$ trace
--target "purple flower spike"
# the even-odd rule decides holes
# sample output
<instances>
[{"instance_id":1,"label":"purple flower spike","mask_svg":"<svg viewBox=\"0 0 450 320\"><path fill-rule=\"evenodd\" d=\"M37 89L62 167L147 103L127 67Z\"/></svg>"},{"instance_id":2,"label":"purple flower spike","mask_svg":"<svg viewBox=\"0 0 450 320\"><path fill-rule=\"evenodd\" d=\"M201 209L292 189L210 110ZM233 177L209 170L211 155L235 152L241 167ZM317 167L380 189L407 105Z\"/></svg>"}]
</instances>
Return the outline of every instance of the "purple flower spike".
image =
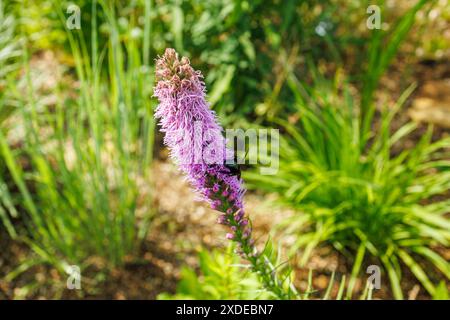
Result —
<instances>
[{"instance_id":1,"label":"purple flower spike","mask_svg":"<svg viewBox=\"0 0 450 320\"><path fill-rule=\"evenodd\" d=\"M156 60L156 85L154 89L154 95L160 100L154 116L159 119L160 130L165 133L164 142L170 152L170 156L178 165L181 171L186 175L187 179L203 200L209 203L211 208L225 213L217 219L219 223L230 226L234 233L228 233L226 237L242 244L246 255L253 254L254 247L249 245L250 230L240 223L244 219L243 196L245 192L241 178L231 172L225 164L226 159L233 156L233 150L227 149L222 127L218 123L216 115L209 107L206 97L206 91L202 74L192 68L189 61L186 57L180 58L174 49L166 49L165 53Z\"/></svg>"},{"instance_id":2,"label":"purple flower spike","mask_svg":"<svg viewBox=\"0 0 450 320\"><path fill-rule=\"evenodd\" d=\"M241 209L240 211L236 212L235 217L235 221L240 222L243 218L244 217L244 213Z\"/></svg>"},{"instance_id":3,"label":"purple flower spike","mask_svg":"<svg viewBox=\"0 0 450 320\"><path fill-rule=\"evenodd\" d=\"M218 223L229 226L232 232L226 234L227 239L232 240L238 244L238 252L251 263L253 270L259 274L266 287L281 299L291 298L291 289L287 294L282 284L278 281L275 271L270 264L266 263L267 258L262 259L255 248L251 233L251 228L247 226L249 220L244 217L243 198L245 191L242 180L225 166L225 161L233 156L233 151L226 148L226 141L222 134L223 130L218 122L214 111L210 110L206 97L206 91L202 74L192 68L189 61L186 57L180 58L174 49L166 49L165 53L156 60L156 85L154 89L154 95L160 100L154 116L159 120L160 131L165 134L164 141L170 152L170 156L177 164L195 190L203 200L209 203L211 207L224 213L218 219Z\"/></svg>"},{"instance_id":4,"label":"purple flower spike","mask_svg":"<svg viewBox=\"0 0 450 320\"><path fill-rule=\"evenodd\" d=\"M174 49L166 49L165 54L156 60L156 77L157 83L153 94L160 100L154 116L159 119L160 130L165 133L164 142L169 149L171 158L175 161L186 175L188 180L204 200L212 204L217 200L221 200L225 211L237 203L239 204L238 209L242 209L242 200L245 190L242 185L242 180L231 172L224 164L227 155L233 152L225 147L225 139L222 134L223 130L218 123L215 113L210 108L205 96L206 92L202 74L192 68L188 59L184 57L180 59ZM228 199L217 194L212 194L210 190L216 193L220 190L229 190L228 193L234 195Z\"/></svg>"},{"instance_id":5,"label":"purple flower spike","mask_svg":"<svg viewBox=\"0 0 450 320\"><path fill-rule=\"evenodd\" d=\"M217 223L222 224L226 224L227 222L227 217L224 215L220 215L218 219L217 218Z\"/></svg>"}]
</instances>

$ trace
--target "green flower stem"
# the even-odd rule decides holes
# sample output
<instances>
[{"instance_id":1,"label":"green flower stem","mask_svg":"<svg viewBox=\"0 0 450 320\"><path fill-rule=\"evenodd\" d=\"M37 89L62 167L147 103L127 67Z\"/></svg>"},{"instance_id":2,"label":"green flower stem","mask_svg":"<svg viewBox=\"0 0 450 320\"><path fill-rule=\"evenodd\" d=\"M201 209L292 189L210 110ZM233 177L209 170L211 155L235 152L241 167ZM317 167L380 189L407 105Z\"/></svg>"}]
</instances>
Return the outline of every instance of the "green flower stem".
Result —
<instances>
[{"instance_id":1,"label":"green flower stem","mask_svg":"<svg viewBox=\"0 0 450 320\"><path fill-rule=\"evenodd\" d=\"M269 258L264 254L258 252L254 245L254 241L251 237L251 233L246 236L245 229L236 219L236 214L227 214L226 216L228 224L234 230L234 236L232 240L238 244L241 256L249 262L251 266L251 270L259 276L265 288L270 291L279 299L284 300L288 300L298 295L296 290L293 285L286 286L278 279L276 271Z\"/></svg>"}]
</instances>

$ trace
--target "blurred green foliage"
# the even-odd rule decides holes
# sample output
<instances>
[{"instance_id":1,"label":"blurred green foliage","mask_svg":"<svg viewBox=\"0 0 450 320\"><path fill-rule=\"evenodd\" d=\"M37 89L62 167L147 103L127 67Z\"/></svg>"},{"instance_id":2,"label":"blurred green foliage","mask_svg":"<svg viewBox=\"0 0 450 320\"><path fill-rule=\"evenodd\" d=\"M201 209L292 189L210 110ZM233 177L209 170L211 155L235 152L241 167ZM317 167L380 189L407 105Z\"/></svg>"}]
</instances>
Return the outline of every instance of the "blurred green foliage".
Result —
<instances>
[{"instance_id":1,"label":"blurred green foliage","mask_svg":"<svg viewBox=\"0 0 450 320\"><path fill-rule=\"evenodd\" d=\"M88 258L96 258L97 264L108 270L123 264L126 257L134 254L140 240L144 239L153 213L152 205L151 164L153 157L154 121L151 103L152 86L146 86L153 81L142 62L142 52L132 38L122 42L123 47L118 44L115 14L114 8L106 6L92 8L105 14L111 33L106 46L100 50L93 30L92 41L88 52L85 40L81 32L66 31L75 68L71 76L55 67L49 78L40 79L41 72L31 60L27 49L23 50L20 57L23 76L19 82L13 78L7 80L8 96L17 103L9 119L4 120L0 131L0 156L2 167L0 178L0 215L10 235L28 244L42 262L49 263L62 272L66 272L68 265L77 264L82 270L94 262ZM9 107L5 99L0 102L0 112ZM42 90L41 83L55 83L50 89ZM14 226L11 218L22 222ZM54 67L50 60L44 68Z\"/></svg>"},{"instance_id":2,"label":"blurred green foliage","mask_svg":"<svg viewBox=\"0 0 450 320\"><path fill-rule=\"evenodd\" d=\"M376 1L340 0L272 0L268 1L214 0L198 1L188 0L110 1L104 0L97 3L111 3L117 10L117 24L120 42L134 37L140 48L144 47L144 23L148 20L148 54L147 61L151 61L167 47L174 47L179 52L192 58L194 64L207 75L206 80L211 104L220 115L226 115L226 123L243 123L242 116L259 116L255 119L260 122L273 117L282 110L296 112L291 107L294 98L286 85L286 72L294 68L298 77L305 80L310 79L305 57L311 60L317 65L327 60L331 73L337 66L346 67L349 73L359 76L361 72L361 65L366 65L367 51L373 40L371 33L366 27L366 7L377 3L382 9L383 27L388 27L409 8L403 2L396 7L381 0ZM59 7L65 10L72 1L36 0L10 0L10 7L23 19L22 30L33 43L33 49L55 48L59 46L68 48L68 42L54 8ZM89 48L91 42L92 16L91 7L97 1L83 0L75 4L80 7L82 32ZM99 10L96 14L100 33L98 37L99 49L106 45L110 31L105 15ZM422 15L428 15L429 6L422 11ZM415 45L421 42L415 39Z\"/></svg>"},{"instance_id":3,"label":"blurred green foliage","mask_svg":"<svg viewBox=\"0 0 450 320\"><path fill-rule=\"evenodd\" d=\"M245 270L245 266L241 265L239 256L233 252L233 247L229 246L225 253L215 250L209 252L204 249L199 252L198 257L200 271L200 275L193 269L185 266L181 270L180 282L178 283L177 290L175 295L164 293L159 295L158 299L168 300L169 299L189 299L218 300L222 299L229 300L240 300L273 299L271 293L264 290L256 275L249 270Z\"/></svg>"},{"instance_id":4,"label":"blurred green foliage","mask_svg":"<svg viewBox=\"0 0 450 320\"><path fill-rule=\"evenodd\" d=\"M242 265L238 256L233 253L233 247L231 244L225 252L216 250L210 252L204 249L199 252L199 272L192 268L186 266L182 268L180 279L175 294L163 293L157 297L161 300L183 299L192 300L266 300L275 298L273 294L264 288L256 275L247 269L248 265ZM313 273L310 269L307 282L307 288L304 292L299 294L296 298L304 300L315 299L320 299L327 300L331 299L340 300L344 298L344 291L347 284L345 275L342 277L338 284L335 280L335 274L333 273L330 278L326 290L323 292L316 291L313 287L312 283L313 279ZM362 300L372 300L372 290L367 283L358 298ZM336 283L337 291L333 294L333 288ZM442 293L439 297L443 297Z\"/></svg>"},{"instance_id":5,"label":"blurred green foliage","mask_svg":"<svg viewBox=\"0 0 450 320\"><path fill-rule=\"evenodd\" d=\"M20 67L19 59L22 54L20 37L17 33L16 30L18 22L15 16L7 13L2 2L0 2L0 102L8 105L8 108L4 108L0 109L0 125L5 118L10 114L12 106L15 103L9 99L6 95L8 83L16 74Z\"/></svg>"},{"instance_id":6,"label":"blurred green foliage","mask_svg":"<svg viewBox=\"0 0 450 320\"><path fill-rule=\"evenodd\" d=\"M433 250L437 244L448 248L448 199L441 196L449 189L448 139L432 143L430 130L414 149L396 151L392 148L415 127L409 123L392 133L393 118L408 95L403 96L393 110L377 110L376 92L381 78L400 52L426 58L444 58L449 50L446 29L449 17L447 1L392 1L326 0L150 0L114 1L0 0L0 219L10 235L28 243L43 260L63 270L68 263L83 263L90 257L101 257L109 268L123 264L126 257L133 254L151 221L152 203L142 181L152 183L149 167L153 158L154 126L152 114L153 59L167 47L174 47L206 75L209 101L227 126L274 125L283 129L280 172L276 177L245 175L262 190L279 193L282 202L299 210L283 232L296 235L297 241L291 252L303 247L305 262L314 247L325 241L331 244L355 261L346 296L351 297L355 280L367 255L380 259L388 273L396 297L402 297L400 285L402 265L406 265L432 296L445 297L444 285L435 286L439 279L425 272L431 263L448 278L448 263ZM186 267L176 297L195 298L249 298L267 297L254 276L234 266L237 258L229 254L201 252L200 260L201 277ZM50 103L37 88L31 64L32 57L46 50L53 50L67 77L54 88L55 102ZM370 31L366 26L368 4L378 4L382 10L382 30ZM69 4L77 4L81 13L81 30L65 30ZM138 219L137 210L144 210L144 219ZM441 33L427 27L430 20ZM18 126L23 134L12 139Z\"/></svg>"},{"instance_id":7,"label":"blurred green foliage","mask_svg":"<svg viewBox=\"0 0 450 320\"><path fill-rule=\"evenodd\" d=\"M387 272L396 298L402 298L401 284L402 264L413 273L431 295L435 293L435 287L431 280L435 276L425 272L419 261L424 258L449 279L450 269L444 257L432 249L440 246L448 247L450 239L450 225L447 215L450 210L450 204L445 194L450 188L450 167L449 158L450 142L449 138L431 142L431 129L422 137L415 147L396 152L392 150L416 128L416 123L407 123L391 133L393 119L410 92L405 93L391 110L385 109L377 131L372 132L373 137L367 141L360 137L359 120L354 115L359 113L359 106L354 100L346 82L339 78L331 82L319 77L313 86L304 86L295 77L291 77L290 84L293 91L297 94L298 122L294 124L282 119L275 120L286 130L286 135L281 137L279 170L277 176L263 176L258 173L245 173L244 178L259 190L278 193L281 202L297 209L298 213L280 225L280 232L284 235L296 234L296 240L291 249L292 254L302 247L301 264L306 263L313 249L323 243L329 243L345 254L355 257L352 276L357 277L366 256L377 257Z\"/></svg>"},{"instance_id":8,"label":"blurred green foliage","mask_svg":"<svg viewBox=\"0 0 450 320\"><path fill-rule=\"evenodd\" d=\"M288 84L296 98L297 110L288 121L281 117L275 118L275 123L282 126L286 133L281 139L279 172L276 177L265 177L255 173L247 173L244 178L253 182L255 187L279 194L281 201L299 210L298 214L281 225L284 234L296 234L297 239L290 252L295 253L299 248L303 248L301 263L305 264L313 249L324 242L329 243L342 252L354 257L354 264L347 294L350 299L354 283L367 256L376 257L384 266L391 283L394 297L403 298L401 286L402 265L407 267L423 285L430 295L436 294L436 287L432 280L435 276L425 273L423 264L417 263L422 259L427 260L449 280L450 267L443 257L432 249L440 246L448 247L450 239L448 215L450 205L445 195L449 188L449 153L450 143L449 138L431 142L432 130L428 131L413 149L397 151L393 149L416 128L416 124L408 122L393 132L392 127L396 115L410 94L411 86L391 109L384 107L376 118L375 94L382 76L397 53L408 32L413 26L416 14L428 1L419 1L402 17L395 22L389 32L380 30L374 31L367 53L367 62L360 76L359 92L351 91L352 85L341 72L336 73L334 81L326 80L312 63L310 70L313 80L311 85L299 80L294 72L288 73Z\"/></svg>"}]
</instances>

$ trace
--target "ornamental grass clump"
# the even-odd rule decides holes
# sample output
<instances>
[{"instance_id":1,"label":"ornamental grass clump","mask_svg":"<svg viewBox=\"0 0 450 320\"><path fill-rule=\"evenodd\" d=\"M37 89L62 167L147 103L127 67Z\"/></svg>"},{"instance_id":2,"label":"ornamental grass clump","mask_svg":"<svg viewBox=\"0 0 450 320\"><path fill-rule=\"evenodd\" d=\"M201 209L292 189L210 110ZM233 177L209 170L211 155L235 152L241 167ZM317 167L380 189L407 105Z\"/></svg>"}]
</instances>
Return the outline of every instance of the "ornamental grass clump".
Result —
<instances>
[{"instance_id":1,"label":"ornamental grass clump","mask_svg":"<svg viewBox=\"0 0 450 320\"><path fill-rule=\"evenodd\" d=\"M202 74L191 67L189 60L185 57L179 58L174 49L166 49L165 53L156 62L156 86L153 94L160 100L154 116L160 120L161 132L165 132L164 143L170 150L170 156L178 165L202 200L206 201L211 207L221 213L217 222L230 228L225 238L236 241L240 255L249 261L254 271L260 275L267 289L271 291L279 298L287 298L293 293L293 289L277 279L274 269L268 258L256 250L252 236L251 224L245 214L243 203L243 196L245 192L241 178L226 165L233 160L233 151L227 148L222 128L218 123L215 113L209 109L209 105L205 98L206 92Z\"/></svg>"}]
</instances>

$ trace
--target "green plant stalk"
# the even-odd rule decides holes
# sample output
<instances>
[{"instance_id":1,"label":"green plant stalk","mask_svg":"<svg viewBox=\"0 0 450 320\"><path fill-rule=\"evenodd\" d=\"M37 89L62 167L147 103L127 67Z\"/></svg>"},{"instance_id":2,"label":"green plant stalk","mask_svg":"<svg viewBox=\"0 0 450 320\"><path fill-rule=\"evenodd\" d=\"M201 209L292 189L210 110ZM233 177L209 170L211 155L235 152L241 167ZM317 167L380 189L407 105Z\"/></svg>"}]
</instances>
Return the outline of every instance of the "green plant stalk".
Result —
<instances>
[{"instance_id":1,"label":"green plant stalk","mask_svg":"<svg viewBox=\"0 0 450 320\"><path fill-rule=\"evenodd\" d=\"M230 213L232 214L224 214L229 227L236 228L233 239L238 245L238 252L251 264L251 270L257 274L262 281L262 283L267 290L271 292L279 299L284 300L291 299L299 295L298 294L294 286L290 283L286 284L277 277L278 272L268 257L262 251L260 254L254 246L252 239L248 240L243 230L242 226L235 218L236 214Z\"/></svg>"}]
</instances>

